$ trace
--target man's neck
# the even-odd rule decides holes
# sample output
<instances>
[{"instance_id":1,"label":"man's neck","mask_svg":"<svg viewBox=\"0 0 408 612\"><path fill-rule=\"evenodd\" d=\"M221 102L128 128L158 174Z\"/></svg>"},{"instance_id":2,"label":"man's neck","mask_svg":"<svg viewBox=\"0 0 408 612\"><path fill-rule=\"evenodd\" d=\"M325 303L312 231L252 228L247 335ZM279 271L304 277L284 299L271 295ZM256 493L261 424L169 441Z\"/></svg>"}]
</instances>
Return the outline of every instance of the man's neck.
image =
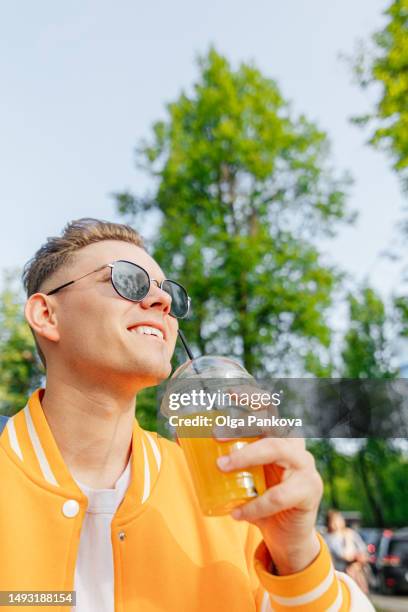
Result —
<instances>
[{"instance_id":1,"label":"man's neck","mask_svg":"<svg viewBox=\"0 0 408 612\"><path fill-rule=\"evenodd\" d=\"M42 401L43 410L49 425L63 458L71 474L75 479L92 488L113 488L128 463L131 452L131 446L135 409L135 397L121 398L105 389L81 387L50 378L47 382L45 394Z\"/></svg>"}]
</instances>

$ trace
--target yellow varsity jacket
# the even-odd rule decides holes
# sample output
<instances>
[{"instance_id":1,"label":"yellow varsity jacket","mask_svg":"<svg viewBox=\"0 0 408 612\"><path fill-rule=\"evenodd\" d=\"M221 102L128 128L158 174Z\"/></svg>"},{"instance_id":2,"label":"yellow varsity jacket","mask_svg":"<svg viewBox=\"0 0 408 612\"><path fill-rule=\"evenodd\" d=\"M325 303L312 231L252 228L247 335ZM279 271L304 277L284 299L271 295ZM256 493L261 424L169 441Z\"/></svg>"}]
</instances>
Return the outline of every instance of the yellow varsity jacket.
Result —
<instances>
[{"instance_id":1,"label":"yellow varsity jacket","mask_svg":"<svg viewBox=\"0 0 408 612\"><path fill-rule=\"evenodd\" d=\"M288 612L373 610L368 601L348 579L334 572L326 545L321 539L321 551L317 559L304 571L290 576L278 577L268 573L268 553L257 528L244 522L236 522L230 517L211 518L203 516L199 508L183 453L178 445L140 428L135 418L132 442L132 477L128 490L112 521L111 534L113 555L115 612L242 612L275 610ZM74 589L74 575L81 529L88 501L72 477L57 446L41 406L42 391L38 390L31 397L26 407L9 420L0 437L0 591L70 591ZM56 606L52 610L65 611L68 607ZM26 610L26 607L14 606L12 610ZM41 605L35 609L51 609Z\"/></svg>"}]
</instances>

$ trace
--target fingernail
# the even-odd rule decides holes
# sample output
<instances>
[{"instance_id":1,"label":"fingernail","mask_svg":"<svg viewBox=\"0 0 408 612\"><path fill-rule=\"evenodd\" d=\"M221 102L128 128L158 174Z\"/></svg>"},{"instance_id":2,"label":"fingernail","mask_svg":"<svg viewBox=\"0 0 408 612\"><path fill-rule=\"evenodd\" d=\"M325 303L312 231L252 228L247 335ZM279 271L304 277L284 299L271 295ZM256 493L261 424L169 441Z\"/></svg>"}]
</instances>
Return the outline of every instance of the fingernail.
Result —
<instances>
[{"instance_id":1,"label":"fingernail","mask_svg":"<svg viewBox=\"0 0 408 612\"><path fill-rule=\"evenodd\" d=\"M242 518L242 512L238 507L231 512L231 516L235 519L238 519Z\"/></svg>"},{"instance_id":2,"label":"fingernail","mask_svg":"<svg viewBox=\"0 0 408 612\"><path fill-rule=\"evenodd\" d=\"M217 460L217 464L220 469L226 469L229 467L230 463L230 457L227 455L223 455L225 456L218 457Z\"/></svg>"}]
</instances>

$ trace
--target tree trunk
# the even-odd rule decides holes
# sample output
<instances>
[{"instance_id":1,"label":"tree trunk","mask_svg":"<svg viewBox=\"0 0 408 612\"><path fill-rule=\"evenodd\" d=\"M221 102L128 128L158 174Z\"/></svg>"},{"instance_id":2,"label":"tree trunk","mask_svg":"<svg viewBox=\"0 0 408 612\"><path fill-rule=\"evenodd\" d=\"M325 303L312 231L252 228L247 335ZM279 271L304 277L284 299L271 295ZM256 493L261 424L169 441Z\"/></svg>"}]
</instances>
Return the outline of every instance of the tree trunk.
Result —
<instances>
[{"instance_id":1,"label":"tree trunk","mask_svg":"<svg viewBox=\"0 0 408 612\"><path fill-rule=\"evenodd\" d=\"M385 523L383 513L380 504L378 504L371 486L370 477L370 471L367 465L366 460L365 448L362 448L357 454L358 462L363 488L370 506L372 514L378 527L384 527Z\"/></svg>"},{"instance_id":2,"label":"tree trunk","mask_svg":"<svg viewBox=\"0 0 408 612\"><path fill-rule=\"evenodd\" d=\"M335 481L335 477L336 477L334 464L333 449L330 442L327 440L327 450L326 461L329 489L330 503L332 508L339 509L339 504Z\"/></svg>"}]
</instances>

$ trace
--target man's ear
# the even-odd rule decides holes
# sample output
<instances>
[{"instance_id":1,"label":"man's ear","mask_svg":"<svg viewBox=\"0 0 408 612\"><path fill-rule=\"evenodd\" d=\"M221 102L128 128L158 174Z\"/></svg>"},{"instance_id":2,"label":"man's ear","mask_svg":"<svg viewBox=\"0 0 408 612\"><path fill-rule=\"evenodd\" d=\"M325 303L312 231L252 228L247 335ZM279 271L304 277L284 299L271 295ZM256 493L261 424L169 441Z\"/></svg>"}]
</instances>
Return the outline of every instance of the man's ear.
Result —
<instances>
[{"instance_id":1,"label":"man's ear","mask_svg":"<svg viewBox=\"0 0 408 612\"><path fill-rule=\"evenodd\" d=\"M52 299L49 299L44 293L35 293L28 298L25 307L25 316L29 325L36 334L53 342L58 342L60 337L55 309L53 308Z\"/></svg>"}]
</instances>

